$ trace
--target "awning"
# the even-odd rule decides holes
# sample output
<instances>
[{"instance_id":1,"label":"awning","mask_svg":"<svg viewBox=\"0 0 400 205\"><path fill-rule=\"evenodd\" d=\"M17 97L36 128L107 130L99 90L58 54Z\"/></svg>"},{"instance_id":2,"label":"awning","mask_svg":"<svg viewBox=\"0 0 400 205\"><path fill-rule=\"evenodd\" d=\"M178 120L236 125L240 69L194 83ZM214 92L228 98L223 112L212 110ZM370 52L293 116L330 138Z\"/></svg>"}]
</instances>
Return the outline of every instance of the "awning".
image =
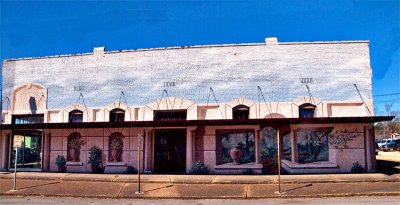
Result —
<instances>
[{"instance_id":1,"label":"awning","mask_svg":"<svg viewBox=\"0 0 400 205\"><path fill-rule=\"evenodd\" d=\"M252 119L232 119L210 120L180 120L158 121L137 121L115 122L92 122L70 123L49 123L27 124L5 124L1 125L1 129L52 129L75 128L101 128L134 127L140 128L147 127L175 127L198 126L215 126L238 125L249 125L272 126L285 126L293 124L327 124L350 123L372 123L384 121L389 121L395 118L392 116L371 116L369 117L332 117L310 118L274 118Z\"/></svg>"}]
</instances>

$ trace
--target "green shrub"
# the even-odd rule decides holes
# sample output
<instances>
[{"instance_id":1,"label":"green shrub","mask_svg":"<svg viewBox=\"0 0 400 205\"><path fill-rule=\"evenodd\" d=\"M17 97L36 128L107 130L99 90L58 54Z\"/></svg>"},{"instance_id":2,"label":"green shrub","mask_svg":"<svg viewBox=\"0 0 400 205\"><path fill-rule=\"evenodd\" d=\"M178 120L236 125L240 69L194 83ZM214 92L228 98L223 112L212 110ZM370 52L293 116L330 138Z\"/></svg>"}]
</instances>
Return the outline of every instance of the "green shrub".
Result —
<instances>
[{"instance_id":1,"label":"green shrub","mask_svg":"<svg viewBox=\"0 0 400 205\"><path fill-rule=\"evenodd\" d=\"M243 171L243 174L246 175L250 175L254 174L252 169L247 169Z\"/></svg>"},{"instance_id":2,"label":"green shrub","mask_svg":"<svg viewBox=\"0 0 400 205\"><path fill-rule=\"evenodd\" d=\"M102 151L99 147L95 146L94 146L89 149L89 159L88 163L94 166L101 166L102 164Z\"/></svg>"},{"instance_id":3,"label":"green shrub","mask_svg":"<svg viewBox=\"0 0 400 205\"><path fill-rule=\"evenodd\" d=\"M207 167L204 163L200 161L195 161L197 162L194 162L189 172L191 174L208 174L209 172L209 171Z\"/></svg>"},{"instance_id":4,"label":"green shrub","mask_svg":"<svg viewBox=\"0 0 400 205\"><path fill-rule=\"evenodd\" d=\"M62 167L66 165L66 160L64 156L60 155L59 154L56 158L56 162L55 163L58 167Z\"/></svg>"},{"instance_id":5,"label":"green shrub","mask_svg":"<svg viewBox=\"0 0 400 205\"><path fill-rule=\"evenodd\" d=\"M360 165L358 161L354 162L356 163L353 163L351 170L352 173L362 173L364 172L364 168Z\"/></svg>"},{"instance_id":6,"label":"green shrub","mask_svg":"<svg viewBox=\"0 0 400 205\"><path fill-rule=\"evenodd\" d=\"M133 166L129 165L130 166L127 166L126 170L123 172L126 174L136 174L137 172L137 171Z\"/></svg>"}]
</instances>

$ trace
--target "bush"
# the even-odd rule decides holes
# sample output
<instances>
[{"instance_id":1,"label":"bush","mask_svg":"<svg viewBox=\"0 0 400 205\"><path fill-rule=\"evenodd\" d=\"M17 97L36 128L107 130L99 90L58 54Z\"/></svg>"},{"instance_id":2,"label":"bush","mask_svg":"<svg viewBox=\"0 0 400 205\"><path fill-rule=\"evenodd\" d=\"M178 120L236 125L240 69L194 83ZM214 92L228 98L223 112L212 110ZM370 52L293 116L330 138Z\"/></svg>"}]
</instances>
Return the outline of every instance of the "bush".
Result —
<instances>
[{"instance_id":1,"label":"bush","mask_svg":"<svg viewBox=\"0 0 400 205\"><path fill-rule=\"evenodd\" d=\"M66 160L64 156L60 155L59 154L56 158L56 162L55 163L58 167L62 167L66 165Z\"/></svg>"},{"instance_id":2,"label":"bush","mask_svg":"<svg viewBox=\"0 0 400 205\"><path fill-rule=\"evenodd\" d=\"M278 174L278 163L277 158L267 157L266 158L262 158L261 160L262 166L263 164L263 168L262 170L263 174Z\"/></svg>"},{"instance_id":3,"label":"bush","mask_svg":"<svg viewBox=\"0 0 400 205\"><path fill-rule=\"evenodd\" d=\"M101 166L102 164L102 151L99 147L95 146L94 146L90 148L89 153L89 159L88 163L94 166Z\"/></svg>"},{"instance_id":4,"label":"bush","mask_svg":"<svg viewBox=\"0 0 400 205\"><path fill-rule=\"evenodd\" d=\"M353 163L351 170L351 173L362 173L364 172L364 168L360 165L358 161L354 162L356 163Z\"/></svg>"},{"instance_id":5,"label":"bush","mask_svg":"<svg viewBox=\"0 0 400 205\"><path fill-rule=\"evenodd\" d=\"M194 162L192 167L191 168L189 172L191 174L208 174L209 172L207 167L204 163L200 161L195 161L197 162Z\"/></svg>"},{"instance_id":6,"label":"bush","mask_svg":"<svg viewBox=\"0 0 400 205\"><path fill-rule=\"evenodd\" d=\"M126 174L137 174L137 170L132 166L131 165L127 166L126 170L123 172Z\"/></svg>"}]
</instances>

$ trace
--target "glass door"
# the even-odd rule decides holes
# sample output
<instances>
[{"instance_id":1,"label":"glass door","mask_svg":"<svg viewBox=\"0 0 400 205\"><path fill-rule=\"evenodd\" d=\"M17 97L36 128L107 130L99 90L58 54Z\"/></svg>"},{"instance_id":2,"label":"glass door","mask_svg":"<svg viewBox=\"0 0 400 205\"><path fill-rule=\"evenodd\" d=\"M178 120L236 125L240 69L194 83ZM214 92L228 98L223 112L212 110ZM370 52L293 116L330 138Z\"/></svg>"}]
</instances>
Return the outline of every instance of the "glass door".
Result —
<instances>
[{"instance_id":1,"label":"glass door","mask_svg":"<svg viewBox=\"0 0 400 205\"><path fill-rule=\"evenodd\" d=\"M155 147L154 170L155 172L164 173L184 173L186 168L186 129L165 129L161 130L156 130L155 135Z\"/></svg>"},{"instance_id":2,"label":"glass door","mask_svg":"<svg viewBox=\"0 0 400 205\"><path fill-rule=\"evenodd\" d=\"M11 142L10 165L10 170L14 169L15 163L15 153L16 149L13 144L15 136L21 136L22 140L21 145L22 146L17 148L18 155L17 160L17 168L20 169L42 170L42 132L38 131L19 131L14 133Z\"/></svg>"}]
</instances>

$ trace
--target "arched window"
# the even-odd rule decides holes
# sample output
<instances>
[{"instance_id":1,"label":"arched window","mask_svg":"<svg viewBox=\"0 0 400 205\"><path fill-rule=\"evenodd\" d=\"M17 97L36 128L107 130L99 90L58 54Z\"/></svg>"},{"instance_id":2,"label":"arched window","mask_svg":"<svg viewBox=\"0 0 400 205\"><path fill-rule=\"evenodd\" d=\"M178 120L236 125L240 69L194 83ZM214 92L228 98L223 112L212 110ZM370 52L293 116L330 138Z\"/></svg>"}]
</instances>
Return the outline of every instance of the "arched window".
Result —
<instances>
[{"instance_id":1,"label":"arched window","mask_svg":"<svg viewBox=\"0 0 400 205\"><path fill-rule=\"evenodd\" d=\"M249 119L249 112L250 108L244 105L239 105L233 108L233 115L232 113L233 119Z\"/></svg>"},{"instance_id":2,"label":"arched window","mask_svg":"<svg viewBox=\"0 0 400 205\"><path fill-rule=\"evenodd\" d=\"M122 156L124 145L123 141L124 135L118 132L113 132L109 137L109 161L113 162L117 162L122 161Z\"/></svg>"},{"instance_id":3,"label":"arched window","mask_svg":"<svg viewBox=\"0 0 400 205\"><path fill-rule=\"evenodd\" d=\"M78 122L83 122L83 112L79 110L74 110L70 112L69 113L69 122L73 122L71 123Z\"/></svg>"},{"instance_id":4,"label":"arched window","mask_svg":"<svg viewBox=\"0 0 400 205\"><path fill-rule=\"evenodd\" d=\"M77 132L72 132L67 138L67 143L68 141L67 148L67 160L77 162L75 161L80 161L80 152L82 145L86 144L82 138L81 134Z\"/></svg>"},{"instance_id":5,"label":"arched window","mask_svg":"<svg viewBox=\"0 0 400 205\"><path fill-rule=\"evenodd\" d=\"M125 116L125 111L119 108L116 108L112 110L111 109L110 114L109 121L112 122L124 122Z\"/></svg>"},{"instance_id":6,"label":"arched window","mask_svg":"<svg viewBox=\"0 0 400 205\"><path fill-rule=\"evenodd\" d=\"M306 103L299 106L299 118L314 118L315 110L316 106L312 104L308 103Z\"/></svg>"}]
</instances>

